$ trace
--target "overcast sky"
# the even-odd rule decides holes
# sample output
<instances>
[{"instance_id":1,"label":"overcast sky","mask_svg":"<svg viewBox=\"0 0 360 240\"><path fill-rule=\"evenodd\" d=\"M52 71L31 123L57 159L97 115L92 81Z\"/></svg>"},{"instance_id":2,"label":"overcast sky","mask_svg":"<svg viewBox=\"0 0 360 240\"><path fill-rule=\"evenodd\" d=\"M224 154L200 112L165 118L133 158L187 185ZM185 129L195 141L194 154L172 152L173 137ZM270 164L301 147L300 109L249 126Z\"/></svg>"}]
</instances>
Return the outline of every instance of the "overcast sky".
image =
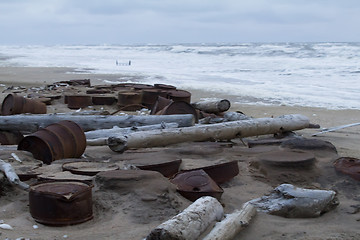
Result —
<instances>
[{"instance_id":1,"label":"overcast sky","mask_svg":"<svg viewBox=\"0 0 360 240\"><path fill-rule=\"evenodd\" d=\"M133 44L150 43L154 44L175 43L214 43L223 42L227 43L246 42L300 42L329 41L333 42L346 41L360 41L359 25L360 21L360 0L354 0L127 0L0 0L0 44Z\"/></svg>"}]
</instances>

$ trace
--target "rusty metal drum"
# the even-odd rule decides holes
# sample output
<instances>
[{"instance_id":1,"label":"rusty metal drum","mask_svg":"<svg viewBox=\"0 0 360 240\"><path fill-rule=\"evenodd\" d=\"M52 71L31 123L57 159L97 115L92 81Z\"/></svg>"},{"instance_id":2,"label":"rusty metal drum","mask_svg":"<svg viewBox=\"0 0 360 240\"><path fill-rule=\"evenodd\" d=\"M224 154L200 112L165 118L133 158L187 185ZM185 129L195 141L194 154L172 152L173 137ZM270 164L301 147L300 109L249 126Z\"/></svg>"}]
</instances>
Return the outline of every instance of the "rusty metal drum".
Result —
<instances>
[{"instance_id":1,"label":"rusty metal drum","mask_svg":"<svg viewBox=\"0 0 360 240\"><path fill-rule=\"evenodd\" d=\"M167 93L167 97L173 100L174 101L182 101L186 102L190 104L191 100L191 93L187 91L183 90L175 89L173 90L168 90Z\"/></svg>"},{"instance_id":2,"label":"rusty metal drum","mask_svg":"<svg viewBox=\"0 0 360 240\"><path fill-rule=\"evenodd\" d=\"M80 126L74 122L65 120L58 123L52 124L43 129L38 130L38 131L23 138L20 142L18 146L18 150L23 150L31 152L35 158L41 160L45 163L48 164L55 160L66 158L78 158L82 155L85 150L86 146L86 138L84 133Z\"/></svg>"},{"instance_id":3,"label":"rusty metal drum","mask_svg":"<svg viewBox=\"0 0 360 240\"><path fill-rule=\"evenodd\" d=\"M66 95L65 98L65 103L67 103L69 109L77 109L87 107L92 105L92 97L89 95Z\"/></svg>"},{"instance_id":4,"label":"rusty metal drum","mask_svg":"<svg viewBox=\"0 0 360 240\"><path fill-rule=\"evenodd\" d=\"M90 183L78 181L46 181L37 183L31 186L29 192L29 207L31 216L38 222L47 225L51 225L60 226L78 224L89 220L93 218L92 201L92 189L93 185Z\"/></svg>"},{"instance_id":5,"label":"rusty metal drum","mask_svg":"<svg viewBox=\"0 0 360 240\"><path fill-rule=\"evenodd\" d=\"M25 98L16 94L11 93L7 95L4 100L3 100L1 109L2 115L11 115L25 113L41 114L45 114L47 111L46 104L40 101L39 101L32 99Z\"/></svg>"}]
</instances>

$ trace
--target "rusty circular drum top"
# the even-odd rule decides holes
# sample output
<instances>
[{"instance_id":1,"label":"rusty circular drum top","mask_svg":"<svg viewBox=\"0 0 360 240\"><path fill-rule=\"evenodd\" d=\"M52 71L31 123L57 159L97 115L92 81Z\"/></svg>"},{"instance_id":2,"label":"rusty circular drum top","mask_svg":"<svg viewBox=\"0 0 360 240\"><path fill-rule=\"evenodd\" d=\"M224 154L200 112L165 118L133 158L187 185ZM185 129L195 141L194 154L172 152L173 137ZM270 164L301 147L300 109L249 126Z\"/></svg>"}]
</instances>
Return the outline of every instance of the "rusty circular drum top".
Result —
<instances>
[{"instance_id":1,"label":"rusty circular drum top","mask_svg":"<svg viewBox=\"0 0 360 240\"><path fill-rule=\"evenodd\" d=\"M119 168L119 166L113 163L101 162L93 162L81 161L77 161L75 162L71 162L65 163L61 166L64 171L68 171L74 174L90 176L94 176L100 172L116 170L120 169Z\"/></svg>"},{"instance_id":2,"label":"rusty circular drum top","mask_svg":"<svg viewBox=\"0 0 360 240\"><path fill-rule=\"evenodd\" d=\"M55 225L59 226L77 224L87 221L93 218L92 203L92 192L91 190L93 186L91 183L78 181L46 181L44 182L40 182L30 186L29 197L29 207L31 216L38 222L47 225Z\"/></svg>"},{"instance_id":3,"label":"rusty circular drum top","mask_svg":"<svg viewBox=\"0 0 360 240\"><path fill-rule=\"evenodd\" d=\"M175 89L173 90L168 90L167 93L167 97L173 100L174 101L182 101L186 102L190 104L191 100L191 93L187 91L183 90Z\"/></svg>"},{"instance_id":4,"label":"rusty circular drum top","mask_svg":"<svg viewBox=\"0 0 360 240\"><path fill-rule=\"evenodd\" d=\"M360 181L360 159L349 157L340 157L334 162L334 166L336 170L342 173L346 174L359 181Z\"/></svg>"},{"instance_id":5,"label":"rusty circular drum top","mask_svg":"<svg viewBox=\"0 0 360 240\"><path fill-rule=\"evenodd\" d=\"M287 167L295 167L308 166L312 165L315 161L315 156L313 153L294 150L294 151L285 150L287 151L278 150L280 151L277 151L269 152L261 154L258 156L259 160L265 163L272 165Z\"/></svg>"}]
</instances>

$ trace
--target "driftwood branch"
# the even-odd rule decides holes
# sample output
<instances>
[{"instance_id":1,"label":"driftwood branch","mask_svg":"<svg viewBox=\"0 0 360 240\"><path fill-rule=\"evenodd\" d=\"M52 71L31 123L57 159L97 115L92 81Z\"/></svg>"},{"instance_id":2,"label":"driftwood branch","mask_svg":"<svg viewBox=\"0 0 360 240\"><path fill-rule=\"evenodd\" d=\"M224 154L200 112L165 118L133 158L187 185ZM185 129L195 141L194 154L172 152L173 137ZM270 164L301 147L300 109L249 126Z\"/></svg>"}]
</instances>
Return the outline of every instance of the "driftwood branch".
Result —
<instances>
[{"instance_id":1,"label":"driftwood branch","mask_svg":"<svg viewBox=\"0 0 360 240\"><path fill-rule=\"evenodd\" d=\"M8 163L0 159L0 171L4 172L6 176L10 183L24 190L27 190L29 187L29 185L21 181L10 163Z\"/></svg>"},{"instance_id":2,"label":"driftwood branch","mask_svg":"<svg viewBox=\"0 0 360 240\"><path fill-rule=\"evenodd\" d=\"M171 129L155 130L143 132L137 132L119 137L110 137L108 140L108 145L113 151L122 152L130 148L159 147L177 143L196 141L221 140L227 140L252 136L271 134L282 132L300 130L309 126L309 119L303 115L296 114L292 115L286 115L275 118L262 118L247 120L228 122L209 125L200 125L184 128Z\"/></svg>"},{"instance_id":3,"label":"driftwood branch","mask_svg":"<svg viewBox=\"0 0 360 240\"><path fill-rule=\"evenodd\" d=\"M192 103L191 105L195 108L208 113L219 113L227 111L230 107L231 105L229 100L225 99L215 99L213 100L204 100L197 102Z\"/></svg>"},{"instance_id":4,"label":"driftwood branch","mask_svg":"<svg viewBox=\"0 0 360 240\"><path fill-rule=\"evenodd\" d=\"M64 120L69 120L78 124L84 131L88 131L98 129L107 129L115 127L113 126L124 127L143 126L163 123L177 123L181 127L193 126L195 122L194 116L191 114L169 115L136 115L114 116L109 116L89 115L85 116L81 115L57 114L47 114L41 115L21 114L23 115L9 116L0 116L0 130L19 130L23 132L34 132L51 124Z\"/></svg>"},{"instance_id":5,"label":"driftwood branch","mask_svg":"<svg viewBox=\"0 0 360 240\"><path fill-rule=\"evenodd\" d=\"M91 131L85 132L85 133L87 140L87 145L90 146L98 146L107 145L109 136L115 137L120 136L134 132L143 131L147 131L156 129L160 129L177 128L179 124L175 123L160 123L162 124L157 124L153 125L143 126L127 128L123 128L115 127L111 129L102 129Z\"/></svg>"},{"instance_id":6,"label":"driftwood branch","mask_svg":"<svg viewBox=\"0 0 360 240\"><path fill-rule=\"evenodd\" d=\"M256 208L248 202L243 205L242 209L226 215L224 220L216 224L209 234L204 237L203 240L229 240L234 239L237 234L249 224L251 219L256 215Z\"/></svg>"},{"instance_id":7,"label":"driftwood branch","mask_svg":"<svg viewBox=\"0 0 360 240\"><path fill-rule=\"evenodd\" d=\"M213 221L218 221L222 218L223 214L223 208L219 202L214 198L209 196L205 196L198 199L183 211L169 220L161 224L157 227L151 231L151 232L146 238L146 240L169 240L167 239L176 240L196 240L209 226Z\"/></svg>"}]
</instances>

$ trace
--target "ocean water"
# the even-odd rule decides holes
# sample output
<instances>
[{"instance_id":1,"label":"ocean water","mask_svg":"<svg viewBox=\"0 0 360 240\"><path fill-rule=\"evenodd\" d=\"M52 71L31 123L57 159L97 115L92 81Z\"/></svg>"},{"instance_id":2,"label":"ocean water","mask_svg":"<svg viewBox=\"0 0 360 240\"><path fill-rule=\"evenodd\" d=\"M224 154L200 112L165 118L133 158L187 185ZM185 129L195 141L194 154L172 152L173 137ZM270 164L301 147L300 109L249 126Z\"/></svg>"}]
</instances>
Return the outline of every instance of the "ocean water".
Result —
<instances>
[{"instance_id":1,"label":"ocean water","mask_svg":"<svg viewBox=\"0 0 360 240\"><path fill-rule=\"evenodd\" d=\"M197 89L234 95L238 102L252 104L297 105L335 109L360 109L360 43L243 43L241 44L183 44L161 45L108 45L34 46L0 46L0 66L51 67L73 67L78 71L96 73L110 73L123 74L119 81L135 81L152 84L157 83L171 84L180 88L191 89Z\"/></svg>"}]
</instances>

